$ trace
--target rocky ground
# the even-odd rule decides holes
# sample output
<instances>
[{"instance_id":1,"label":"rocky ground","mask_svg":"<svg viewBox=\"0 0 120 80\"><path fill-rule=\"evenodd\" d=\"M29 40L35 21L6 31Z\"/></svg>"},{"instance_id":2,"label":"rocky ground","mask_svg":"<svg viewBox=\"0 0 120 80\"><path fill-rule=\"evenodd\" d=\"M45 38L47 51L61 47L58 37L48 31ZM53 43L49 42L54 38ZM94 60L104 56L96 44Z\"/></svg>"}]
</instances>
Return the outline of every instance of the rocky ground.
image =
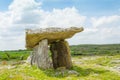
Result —
<instances>
[{"instance_id":1,"label":"rocky ground","mask_svg":"<svg viewBox=\"0 0 120 80\"><path fill-rule=\"evenodd\" d=\"M51 69L50 70L46 70L38 69L34 67L32 67L27 63L24 62L26 61L12 63L12 65L8 65L4 64L1 63L0 68L0 73L3 73L1 74L0 75L0 80L6 79L7 80L17 80L18 77L19 79L20 80L28 80L26 79L33 80L46 80L44 79L53 80L108 80L106 79L113 80L119 80L120 76L120 55L116 55L112 56L76 56L72 57L73 67L74 65L73 69L69 70L67 70L63 67L59 68L56 70L55 71Z\"/></svg>"}]
</instances>

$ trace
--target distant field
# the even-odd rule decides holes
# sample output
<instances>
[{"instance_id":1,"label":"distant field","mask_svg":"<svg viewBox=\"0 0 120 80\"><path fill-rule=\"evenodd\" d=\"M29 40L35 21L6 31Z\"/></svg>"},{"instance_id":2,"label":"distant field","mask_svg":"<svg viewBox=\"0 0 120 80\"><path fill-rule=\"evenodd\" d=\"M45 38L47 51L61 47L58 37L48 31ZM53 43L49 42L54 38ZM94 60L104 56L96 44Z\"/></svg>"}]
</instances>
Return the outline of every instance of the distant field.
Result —
<instances>
[{"instance_id":1,"label":"distant field","mask_svg":"<svg viewBox=\"0 0 120 80\"><path fill-rule=\"evenodd\" d=\"M30 65L25 63L23 64L9 65L12 63L17 61L21 61L26 59L30 54L31 51L24 50L10 51L0 51L0 80L119 80L120 78L120 44L113 44L111 45L84 45L70 46L72 56L73 68L70 70L59 70L47 69L49 70L38 69L34 66L30 66ZM76 74L74 71L78 72ZM72 71L74 72L73 73L71 73ZM8 62L9 64L6 63Z\"/></svg>"},{"instance_id":2,"label":"distant field","mask_svg":"<svg viewBox=\"0 0 120 80\"><path fill-rule=\"evenodd\" d=\"M76 45L70 46L72 56L73 55L107 55L105 54L110 55L119 54L120 52L120 44L106 44L104 45Z\"/></svg>"},{"instance_id":3,"label":"distant field","mask_svg":"<svg viewBox=\"0 0 120 80\"><path fill-rule=\"evenodd\" d=\"M110 55L120 54L120 44L109 44L107 45L74 45L70 46L71 51L71 55L73 56L78 55L107 55L105 54ZM0 60L12 60L10 59L14 60L12 59L20 60L24 60L29 56L31 51L25 50L15 50L11 51L0 51Z\"/></svg>"},{"instance_id":4,"label":"distant field","mask_svg":"<svg viewBox=\"0 0 120 80\"><path fill-rule=\"evenodd\" d=\"M31 51L23 50L15 50L11 51L0 51L0 60L5 60L9 61L10 60L23 60L27 59L27 58L30 54Z\"/></svg>"}]
</instances>

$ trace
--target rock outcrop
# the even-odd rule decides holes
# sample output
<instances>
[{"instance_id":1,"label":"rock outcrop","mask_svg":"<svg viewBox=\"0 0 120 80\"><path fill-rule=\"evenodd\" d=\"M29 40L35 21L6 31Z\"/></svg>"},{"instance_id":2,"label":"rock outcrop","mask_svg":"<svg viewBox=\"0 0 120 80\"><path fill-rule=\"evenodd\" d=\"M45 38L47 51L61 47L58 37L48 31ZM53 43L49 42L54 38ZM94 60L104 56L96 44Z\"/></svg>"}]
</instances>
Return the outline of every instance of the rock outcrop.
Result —
<instances>
[{"instance_id":1,"label":"rock outcrop","mask_svg":"<svg viewBox=\"0 0 120 80\"><path fill-rule=\"evenodd\" d=\"M65 28L67 29L61 28L51 28L41 29L29 30L31 29L26 30L26 48L31 49L33 49L33 53L32 53L30 58L31 65L35 65L39 68L41 68L45 69L53 67L55 69L56 69L60 67L64 67L68 69L70 69L72 66L72 64L70 52L69 45L67 41L65 41L65 39L70 38L75 34L84 30L83 29L82 27L80 28L72 27L70 28ZM48 54L49 47L47 46L50 46L50 50L52 54L52 64L50 58Z\"/></svg>"}]
</instances>

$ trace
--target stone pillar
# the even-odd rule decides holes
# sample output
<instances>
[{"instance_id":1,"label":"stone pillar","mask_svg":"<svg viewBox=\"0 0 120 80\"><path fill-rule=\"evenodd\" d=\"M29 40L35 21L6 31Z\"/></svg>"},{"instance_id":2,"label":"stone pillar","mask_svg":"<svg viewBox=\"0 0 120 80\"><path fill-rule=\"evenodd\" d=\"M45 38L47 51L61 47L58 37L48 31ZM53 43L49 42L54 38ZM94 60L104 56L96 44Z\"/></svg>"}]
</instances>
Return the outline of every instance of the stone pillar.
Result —
<instances>
[{"instance_id":1,"label":"stone pillar","mask_svg":"<svg viewBox=\"0 0 120 80\"><path fill-rule=\"evenodd\" d=\"M35 65L39 68L45 69L53 67L52 66L52 61L51 63L50 58L48 54L48 40L46 39L41 41L40 41L38 45L34 47L33 52L31 58L31 65Z\"/></svg>"},{"instance_id":2,"label":"stone pillar","mask_svg":"<svg viewBox=\"0 0 120 80\"><path fill-rule=\"evenodd\" d=\"M72 67L72 63L71 58L69 46L67 42L68 41L60 40L62 41L54 42L50 45L50 49L52 53L52 56L53 66L55 69L59 67L67 67L65 68L70 69Z\"/></svg>"}]
</instances>

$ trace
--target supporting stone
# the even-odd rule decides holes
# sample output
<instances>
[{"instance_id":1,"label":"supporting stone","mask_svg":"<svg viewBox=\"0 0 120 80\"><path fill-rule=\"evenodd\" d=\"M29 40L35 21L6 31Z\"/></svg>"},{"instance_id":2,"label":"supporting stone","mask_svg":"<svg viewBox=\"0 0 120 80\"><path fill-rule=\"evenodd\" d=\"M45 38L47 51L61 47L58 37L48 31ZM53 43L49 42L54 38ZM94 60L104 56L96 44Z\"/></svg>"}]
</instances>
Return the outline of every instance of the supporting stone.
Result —
<instances>
[{"instance_id":1,"label":"supporting stone","mask_svg":"<svg viewBox=\"0 0 120 80\"><path fill-rule=\"evenodd\" d=\"M31 58L31 65L36 65L38 68L47 69L52 67L52 62L50 60L48 53L48 41L49 40L45 39L41 41L40 41L38 45L34 47L33 52Z\"/></svg>"},{"instance_id":2,"label":"supporting stone","mask_svg":"<svg viewBox=\"0 0 120 80\"><path fill-rule=\"evenodd\" d=\"M50 49L52 53L53 66L55 69L59 67L67 67L65 68L70 69L72 66L71 56L69 50L70 52L69 46L67 42L68 41L60 40L62 41L54 42L50 45Z\"/></svg>"}]
</instances>

